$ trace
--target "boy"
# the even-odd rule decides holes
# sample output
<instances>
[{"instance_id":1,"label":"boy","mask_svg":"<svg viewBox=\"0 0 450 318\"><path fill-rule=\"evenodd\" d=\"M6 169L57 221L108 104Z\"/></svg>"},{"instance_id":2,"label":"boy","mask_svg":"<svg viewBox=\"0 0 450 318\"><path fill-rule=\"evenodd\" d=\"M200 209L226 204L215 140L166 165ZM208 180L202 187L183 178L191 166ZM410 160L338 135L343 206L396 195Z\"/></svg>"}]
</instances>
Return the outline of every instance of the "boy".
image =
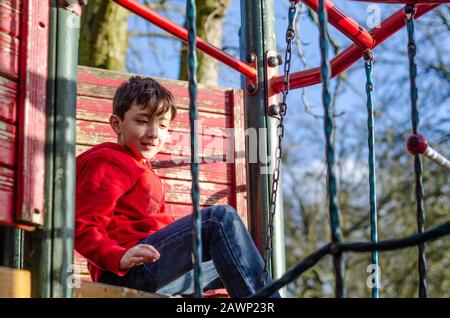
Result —
<instances>
[{"instance_id":1,"label":"boy","mask_svg":"<svg viewBox=\"0 0 450 318\"><path fill-rule=\"evenodd\" d=\"M192 274L191 246L192 217L187 216L176 221L165 209L164 198L161 181L153 171L149 161L161 150L169 136L169 125L176 115L176 110L171 93L153 79L134 76L120 86L115 93L110 124L117 136L117 143L108 142L96 146L77 157L75 248L82 255L87 258L89 270L94 281L165 294L181 294L192 293ZM242 221L232 207L223 205L202 209L202 238L203 242L202 285L205 290L225 287L232 297L243 297L251 295L262 286L261 279L264 263ZM272 281L265 272L266 282ZM279 297L277 292L273 297Z\"/></svg>"}]
</instances>

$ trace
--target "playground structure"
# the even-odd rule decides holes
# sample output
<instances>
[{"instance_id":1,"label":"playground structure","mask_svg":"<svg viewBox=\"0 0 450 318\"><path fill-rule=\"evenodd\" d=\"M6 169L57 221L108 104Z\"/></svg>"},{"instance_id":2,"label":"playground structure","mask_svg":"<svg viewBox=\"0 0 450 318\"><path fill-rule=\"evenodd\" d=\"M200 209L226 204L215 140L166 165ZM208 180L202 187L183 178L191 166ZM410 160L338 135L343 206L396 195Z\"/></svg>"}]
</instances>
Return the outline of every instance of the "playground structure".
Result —
<instances>
[{"instance_id":1,"label":"playground structure","mask_svg":"<svg viewBox=\"0 0 450 318\"><path fill-rule=\"evenodd\" d=\"M157 157L156 167L173 194L168 200L171 210L182 215L190 213L189 180L200 186L197 206L225 203L235 206L245 220L259 248L269 262L275 277L280 277L284 271L283 264L282 210L279 192L281 145L283 134L283 119L287 112L286 95L293 89L323 82L330 214L332 226L332 243L312 255L258 295L265 296L284 285L327 254L333 254L336 277L336 296L343 297L341 253L349 250L372 251L372 262L376 265L377 249L384 250L420 244L449 233L449 222L431 231L424 232L423 221L418 235L399 241L376 243L376 194L374 190L373 152L371 152L371 199L372 243L342 243L333 168L332 119L328 112L328 80L344 71L363 56L368 82L368 109L371 110L371 50L406 25L410 35L410 67L414 67L412 22L446 1L412 1L411 11L401 9L381 23L381 28L367 31L329 1L304 0L303 2L319 13L321 24L322 66L310 70L290 73L290 46L295 35L293 27L298 1L291 1L288 26L286 34L287 44L283 75L277 75L279 62L275 45L267 35L275 29L270 14L273 4L266 0L256 3L244 2L242 8L243 46L241 50L246 62L240 61L195 36L195 30L185 30L136 1L116 0L115 2L187 42L239 72L246 76L243 91L196 87L193 77L188 84L175 81L163 81L174 93L182 110L174 128L191 137L192 126L187 128L187 114L195 112L197 94L199 109L210 129L217 130L234 154L234 164L215 162L200 165L200 176L190 178L187 168L196 164L172 165L169 154L179 147L185 148L180 153L196 156L200 150L202 159L212 155L204 149L188 150L189 144L172 143L164 154ZM4 265L17 268L29 268L33 284L33 295L47 297L72 297L72 286L66 284L73 276L73 265L74 156L91 146L112 138L105 121L114 89L125 79L126 75L77 66L77 28L73 27L79 19L84 1L53 1L51 6L37 6L33 0L17 3L7 1L13 18L1 25L0 31L6 30L12 39L20 43L20 48L2 60L1 72L8 103L0 109L6 130L13 137L4 148L9 151L0 158L6 181L0 192L0 201L6 208L1 217L1 223L27 230L38 229L25 235L21 230L10 231L10 241L3 242L14 256ZM246 163L245 135L234 135L231 144L224 128L249 128L269 128L265 141L257 143L276 163L273 175L263 162ZM325 30L326 12L330 23L355 43L327 63ZM413 98L413 133L407 144L409 151L424 154L448 169L448 160L434 151L418 133L414 120L419 114ZM424 263L419 271L421 276L420 296L426 297L424 273ZM418 199L422 199L420 169L417 168ZM418 202L418 218L423 214L423 203ZM32 256L27 255L26 249L33 250ZM379 296L375 287L372 296ZM250 116L249 105L254 106ZM419 256L424 261L424 251ZM283 98L279 104L279 92ZM204 190L207 184L211 192ZM373 133L368 138L373 142ZM16 107L19 115L15 118Z\"/></svg>"}]
</instances>

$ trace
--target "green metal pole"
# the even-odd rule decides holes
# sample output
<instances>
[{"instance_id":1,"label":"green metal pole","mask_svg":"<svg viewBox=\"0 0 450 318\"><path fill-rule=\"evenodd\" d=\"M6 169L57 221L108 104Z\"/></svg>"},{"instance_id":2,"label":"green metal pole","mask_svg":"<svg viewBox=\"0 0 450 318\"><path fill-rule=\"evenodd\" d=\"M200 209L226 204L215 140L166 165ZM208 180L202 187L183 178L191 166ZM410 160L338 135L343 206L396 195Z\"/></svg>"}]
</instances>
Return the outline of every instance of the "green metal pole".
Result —
<instances>
[{"instance_id":1,"label":"green metal pole","mask_svg":"<svg viewBox=\"0 0 450 318\"><path fill-rule=\"evenodd\" d=\"M267 116L267 94L264 83L265 79L264 60L265 52L272 50L276 51L275 21L273 0L241 0L241 56L245 58L249 53L253 53L257 56L258 64L258 75L259 89L255 94L251 95L244 93L244 103L248 136L258 136L257 141L249 137L247 146L248 152L248 170L249 225L251 233L261 253L265 247L265 231L268 220L271 187L273 174L271 174L275 161L275 150L277 146L277 130L278 119ZM273 276L277 278L285 271L284 242L284 231L282 197L281 185L277 197L277 206L274 223L273 252L271 268ZM256 148L252 143L257 142ZM256 149L258 153L252 153Z\"/></svg>"},{"instance_id":2,"label":"green metal pole","mask_svg":"<svg viewBox=\"0 0 450 318\"><path fill-rule=\"evenodd\" d=\"M56 79L55 112L55 136L53 210L53 228L52 293L52 297L72 297L73 253L74 244L73 240L74 222L75 198L75 153L76 131L76 89L78 54L78 45L80 22L80 14L75 13L80 7L79 2L66 0L59 3L57 16Z\"/></svg>"},{"instance_id":3,"label":"green metal pole","mask_svg":"<svg viewBox=\"0 0 450 318\"><path fill-rule=\"evenodd\" d=\"M246 130L248 134L247 147L248 151L247 156L248 198L249 220L249 229L254 240L261 254L263 254L265 245L264 232L267 224L269 207L267 154L267 121L265 109L265 94L264 85L261 84L258 91L252 95L246 94L246 89L244 86L244 103ZM258 83L264 83L264 75L263 62L264 58L263 35L262 6L261 0L252 1L246 0L241 0L241 54L245 59L249 53L253 53L257 56Z\"/></svg>"}]
</instances>

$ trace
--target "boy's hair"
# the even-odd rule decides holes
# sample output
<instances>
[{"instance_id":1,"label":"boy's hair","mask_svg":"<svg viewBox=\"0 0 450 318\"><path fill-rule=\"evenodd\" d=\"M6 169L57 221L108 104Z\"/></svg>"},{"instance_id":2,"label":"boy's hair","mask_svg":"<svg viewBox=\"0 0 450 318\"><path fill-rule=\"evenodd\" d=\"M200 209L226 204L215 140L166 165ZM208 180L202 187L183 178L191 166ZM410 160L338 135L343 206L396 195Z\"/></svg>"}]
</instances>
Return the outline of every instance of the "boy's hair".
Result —
<instances>
[{"instance_id":1,"label":"boy's hair","mask_svg":"<svg viewBox=\"0 0 450 318\"><path fill-rule=\"evenodd\" d=\"M128 81L121 84L115 93L113 101L113 114L124 120L125 114L134 104L143 108L150 106L151 108L151 118L156 118L170 110L171 112L171 121L175 118L177 110L173 100L173 96L170 91L165 88L152 78L148 77L132 76Z\"/></svg>"}]
</instances>

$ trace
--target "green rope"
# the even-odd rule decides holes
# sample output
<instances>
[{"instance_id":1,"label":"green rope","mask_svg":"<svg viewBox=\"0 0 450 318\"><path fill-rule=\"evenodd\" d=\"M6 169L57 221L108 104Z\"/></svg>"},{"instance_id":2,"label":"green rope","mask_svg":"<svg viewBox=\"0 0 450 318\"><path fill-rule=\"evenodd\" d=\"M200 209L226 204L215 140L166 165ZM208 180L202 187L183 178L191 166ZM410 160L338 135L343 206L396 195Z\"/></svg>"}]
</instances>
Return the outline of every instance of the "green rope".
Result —
<instances>
[{"instance_id":1,"label":"green rope","mask_svg":"<svg viewBox=\"0 0 450 318\"><path fill-rule=\"evenodd\" d=\"M197 67L196 44L196 8L194 0L188 0L186 10L187 18L188 40L188 75L190 103L189 114L190 122L191 156L191 164L192 186L191 194L193 207L193 259L194 281L194 295L198 298L202 298L201 281L201 269L202 251L201 228L201 215L199 201L199 154L197 134L198 130L197 123L198 119L197 96L197 81L196 77Z\"/></svg>"},{"instance_id":2,"label":"green rope","mask_svg":"<svg viewBox=\"0 0 450 318\"><path fill-rule=\"evenodd\" d=\"M375 141L374 134L374 125L373 102L372 94L373 90L372 76L373 66L373 55L371 51L367 51L364 55L365 64L366 82L367 105L368 121L367 119L368 133L369 161L369 177L370 199L370 226L371 242L376 243L378 238L377 237L377 202L376 185L375 162L375 154L374 145ZM372 277L372 298L379 298L378 279L379 275L378 270L378 252L374 250L371 251Z\"/></svg>"},{"instance_id":3,"label":"green rope","mask_svg":"<svg viewBox=\"0 0 450 318\"><path fill-rule=\"evenodd\" d=\"M324 0L318 0L318 11L320 38L321 64L322 94L322 98L324 110L324 126L326 141L327 182L327 186L329 201L329 210L331 225L331 234L333 243L340 243L342 236L340 225L340 216L337 198L337 183L335 173L335 166L334 162L335 156L335 152L334 143L332 138L334 132L333 115L330 108L331 96L329 89L329 84L331 75L329 62L327 58L328 43L327 42L327 12L324 5ZM344 273L344 266L341 252L333 255L333 262L335 273L335 291L336 297L344 297L344 283L343 279Z\"/></svg>"},{"instance_id":4,"label":"green rope","mask_svg":"<svg viewBox=\"0 0 450 318\"><path fill-rule=\"evenodd\" d=\"M417 68L415 63L416 47L414 39L414 19L415 9L414 5L406 5L404 10L406 15L406 24L408 36L408 53L409 67L410 85L411 107L412 130L413 134L418 134L419 119L419 115L417 103L418 97L418 92L416 84ZM418 233L424 233L424 228L425 213L424 208L424 199L422 179L422 163L420 154L414 154L414 161L415 183L416 213L416 218ZM425 245L421 243L418 247L418 261L419 283L419 297L423 298L427 298L426 281L426 266Z\"/></svg>"}]
</instances>

